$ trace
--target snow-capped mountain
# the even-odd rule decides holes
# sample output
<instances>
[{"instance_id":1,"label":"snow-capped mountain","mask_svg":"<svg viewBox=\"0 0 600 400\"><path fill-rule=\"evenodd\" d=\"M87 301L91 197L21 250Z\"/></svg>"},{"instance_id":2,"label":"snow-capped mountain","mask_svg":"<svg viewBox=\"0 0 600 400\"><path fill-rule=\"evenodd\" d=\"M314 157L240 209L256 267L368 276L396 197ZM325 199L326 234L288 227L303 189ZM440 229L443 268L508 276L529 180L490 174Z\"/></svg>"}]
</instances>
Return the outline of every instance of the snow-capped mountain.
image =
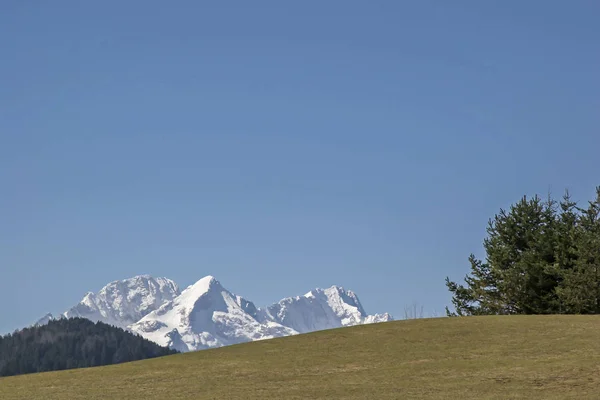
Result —
<instances>
[{"instance_id":1,"label":"snow-capped mountain","mask_svg":"<svg viewBox=\"0 0 600 400\"><path fill-rule=\"evenodd\" d=\"M170 347L184 352L217 347L251 341L285 336L353 325L391 321L392 317L388 314L367 315L356 294L337 285L326 289L315 289L302 296L290 297L264 308L258 308L251 302L228 291L212 276L204 277L181 292L174 282L165 278L154 278L144 275L120 281L111 282L96 294L88 293L79 304L62 314L61 317L81 317L103 322L127 329L161 345ZM42 324L55 317L49 313L37 323Z\"/></svg>"},{"instance_id":2,"label":"snow-capped mountain","mask_svg":"<svg viewBox=\"0 0 600 400\"><path fill-rule=\"evenodd\" d=\"M166 278L156 278L146 275L142 275L120 281L111 282L100 290L97 294L89 292L85 295L81 302L61 315L67 318L74 317L81 317L89 319L95 322L99 321L125 329L130 325L138 321L148 313L157 309L179 295L180 291L176 283Z\"/></svg>"},{"instance_id":3,"label":"snow-capped mountain","mask_svg":"<svg viewBox=\"0 0 600 400\"><path fill-rule=\"evenodd\" d=\"M378 314L370 316L366 314L356 294L341 287L333 286L327 289L315 289L302 296L286 298L264 309L259 310L258 319L264 321L272 321L291 328L300 333L305 333L314 331L368 323L383 322L393 320L389 314Z\"/></svg>"},{"instance_id":4,"label":"snow-capped mountain","mask_svg":"<svg viewBox=\"0 0 600 400\"><path fill-rule=\"evenodd\" d=\"M296 334L294 330L274 322L266 321L262 323L255 318L257 310L253 303L233 294L227 290L212 276L207 276L187 288L175 300L148 314L138 322L130 326L131 330L161 345L170 347L182 351L196 350L217 347L249 341L271 338Z\"/></svg>"}]
</instances>

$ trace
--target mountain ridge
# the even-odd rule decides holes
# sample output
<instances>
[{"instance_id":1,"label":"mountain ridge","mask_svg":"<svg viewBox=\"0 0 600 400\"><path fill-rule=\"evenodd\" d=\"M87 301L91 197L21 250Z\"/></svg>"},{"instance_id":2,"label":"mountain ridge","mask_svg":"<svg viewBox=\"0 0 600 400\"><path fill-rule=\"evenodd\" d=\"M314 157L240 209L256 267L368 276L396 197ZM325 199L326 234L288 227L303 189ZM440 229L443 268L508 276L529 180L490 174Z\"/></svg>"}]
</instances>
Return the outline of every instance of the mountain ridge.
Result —
<instances>
[{"instance_id":1,"label":"mountain ridge","mask_svg":"<svg viewBox=\"0 0 600 400\"><path fill-rule=\"evenodd\" d=\"M130 331L156 343L182 352L200 350L251 341L267 339L347 326L392 321L393 317L389 313L368 315L354 292L335 285L328 288L316 288L300 296L288 297L265 307L258 307L251 301L230 292L212 275L205 276L182 290L169 278L154 278L149 275L139 275L124 280L110 282L97 293L87 292L78 304L61 314L59 318L81 317L110 324ZM42 324L56 318L48 313L35 324Z\"/></svg>"}]
</instances>

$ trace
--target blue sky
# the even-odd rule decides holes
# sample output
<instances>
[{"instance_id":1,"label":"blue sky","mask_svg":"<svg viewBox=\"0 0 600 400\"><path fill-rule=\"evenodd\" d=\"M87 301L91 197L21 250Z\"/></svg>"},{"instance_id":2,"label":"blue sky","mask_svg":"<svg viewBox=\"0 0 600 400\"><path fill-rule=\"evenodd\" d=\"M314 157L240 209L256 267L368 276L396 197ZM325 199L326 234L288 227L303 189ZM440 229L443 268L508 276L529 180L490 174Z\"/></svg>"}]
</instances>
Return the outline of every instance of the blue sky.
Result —
<instances>
[{"instance_id":1,"label":"blue sky","mask_svg":"<svg viewBox=\"0 0 600 400\"><path fill-rule=\"evenodd\" d=\"M262 305L336 283L356 291L368 312L389 312L401 318L405 305L418 301L430 314L451 303L443 281L447 275L458 280L468 272L468 254L480 255L488 217L525 195L570 189L577 200L590 200L598 181L600 102L599 2L595 1L384 1L222 2L178 1L28 2L9 0L0 2L0 186L0 333L31 323L46 312L60 312L78 302L86 291L96 291L110 281L144 273L172 278L184 287L211 273L232 291Z\"/></svg>"}]
</instances>

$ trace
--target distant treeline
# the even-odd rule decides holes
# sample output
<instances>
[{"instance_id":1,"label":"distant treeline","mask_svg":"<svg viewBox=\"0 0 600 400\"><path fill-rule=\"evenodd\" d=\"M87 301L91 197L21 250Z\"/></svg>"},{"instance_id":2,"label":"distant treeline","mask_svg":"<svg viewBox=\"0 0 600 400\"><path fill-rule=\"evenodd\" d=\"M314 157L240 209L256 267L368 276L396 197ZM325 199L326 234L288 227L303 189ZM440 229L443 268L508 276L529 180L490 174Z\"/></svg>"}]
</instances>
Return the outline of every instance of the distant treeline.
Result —
<instances>
[{"instance_id":1,"label":"distant treeline","mask_svg":"<svg viewBox=\"0 0 600 400\"><path fill-rule=\"evenodd\" d=\"M158 345L139 336L126 331L100 322L96 323L84 318L56 319L45 325L30 327L5 336L0 337L0 376L5 376L48 371L97 366L119 363L174 354L178 352Z\"/></svg>"},{"instance_id":2,"label":"distant treeline","mask_svg":"<svg viewBox=\"0 0 600 400\"><path fill-rule=\"evenodd\" d=\"M600 314L600 188L596 188L596 198L581 206L570 198L568 191L559 202L549 196L544 200L538 196L529 199L524 197L507 211L502 210L489 221L484 245L486 260L479 260L472 254L469 259L471 271L465 278L465 284L459 284L446 278L446 284L453 296L454 310L446 310L449 316L504 314Z\"/></svg>"}]
</instances>

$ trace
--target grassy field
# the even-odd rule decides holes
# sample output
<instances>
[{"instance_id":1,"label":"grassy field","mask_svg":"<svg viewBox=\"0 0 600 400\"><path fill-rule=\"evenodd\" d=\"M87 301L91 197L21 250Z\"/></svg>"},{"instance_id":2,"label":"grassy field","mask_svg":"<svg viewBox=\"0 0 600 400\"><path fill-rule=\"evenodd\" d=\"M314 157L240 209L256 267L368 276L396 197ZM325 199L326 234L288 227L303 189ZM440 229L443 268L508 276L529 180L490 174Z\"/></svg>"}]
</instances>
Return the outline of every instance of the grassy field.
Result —
<instances>
[{"instance_id":1,"label":"grassy field","mask_svg":"<svg viewBox=\"0 0 600 400\"><path fill-rule=\"evenodd\" d=\"M600 316L516 316L512 317L481 317L411 320L339 329L239 345L112 366L0 378L0 399L144 399L313 399L317 398L372 399L600 399Z\"/></svg>"}]
</instances>

